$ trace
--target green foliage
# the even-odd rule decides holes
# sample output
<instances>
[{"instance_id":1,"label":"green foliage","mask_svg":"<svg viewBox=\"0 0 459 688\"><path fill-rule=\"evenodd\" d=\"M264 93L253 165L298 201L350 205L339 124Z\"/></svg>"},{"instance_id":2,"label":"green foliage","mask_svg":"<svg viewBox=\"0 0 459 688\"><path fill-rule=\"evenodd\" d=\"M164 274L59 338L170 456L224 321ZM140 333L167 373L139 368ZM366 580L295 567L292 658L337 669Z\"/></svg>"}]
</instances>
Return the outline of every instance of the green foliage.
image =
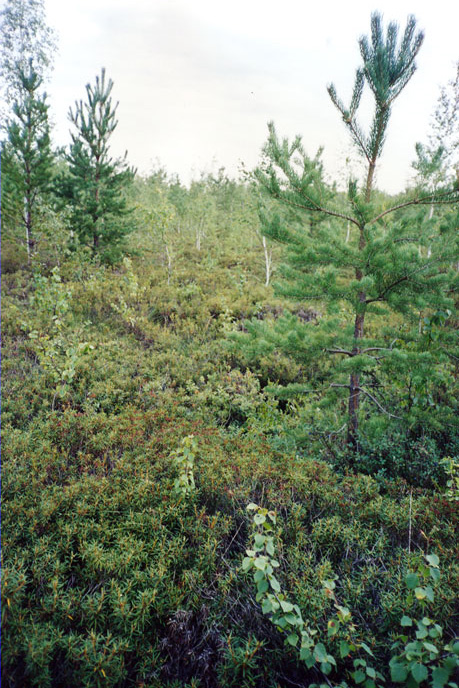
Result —
<instances>
[{"instance_id":1,"label":"green foliage","mask_svg":"<svg viewBox=\"0 0 459 688\"><path fill-rule=\"evenodd\" d=\"M2 192L2 211L6 209L6 217L11 220L14 216L13 205L22 201L22 207L16 209L16 215L19 215L21 224L25 230L25 239L29 260L34 251L37 208L39 204L40 196L49 191L51 185L53 158L51 150L50 129L48 118L48 105L46 101L46 94L38 95L42 82L30 61L27 70L20 71L18 76L20 88L17 99L13 105L13 118L9 119L6 126L7 138L7 163L8 181L6 187Z\"/></svg>"},{"instance_id":2,"label":"green foliage","mask_svg":"<svg viewBox=\"0 0 459 688\"><path fill-rule=\"evenodd\" d=\"M139 286L138 279L132 268L132 261L128 258L123 258L123 264L125 271L119 286L119 292L114 300L110 305L113 310L120 315L123 319L131 328L135 328L139 321L139 316L135 308L135 304L142 298L142 290Z\"/></svg>"},{"instance_id":3,"label":"green foliage","mask_svg":"<svg viewBox=\"0 0 459 688\"><path fill-rule=\"evenodd\" d=\"M450 80L446 86L441 88L431 123L431 129L427 144L417 143L416 148L417 160L413 163L413 167L417 172L417 180L420 185L435 189L449 177L457 180L457 171L459 167L459 138L458 134L459 110L459 62L455 66L455 78Z\"/></svg>"},{"instance_id":4,"label":"green foliage","mask_svg":"<svg viewBox=\"0 0 459 688\"><path fill-rule=\"evenodd\" d=\"M132 231L132 227L126 220L127 209L124 191L133 179L133 172L127 165L125 160L113 161L109 155L109 140L117 125L116 114L117 105L112 105L111 94L113 83L110 79L106 82L104 68L100 77L96 77L95 86L86 85L87 102L77 101L74 110L70 109L69 118L77 130L72 136L72 142L68 156L69 169L61 181L61 192L71 205L72 210L71 225L80 244L90 247L93 253L109 264L120 259L127 235Z\"/></svg>"},{"instance_id":5,"label":"green foliage","mask_svg":"<svg viewBox=\"0 0 459 688\"><path fill-rule=\"evenodd\" d=\"M219 424L226 426L235 425L241 425L251 416L256 416L264 401L257 378L249 371L242 373L238 370L229 370L212 373L205 379L201 376L196 383L191 381L186 385L186 390L191 399L207 413L211 410Z\"/></svg>"},{"instance_id":6,"label":"green foliage","mask_svg":"<svg viewBox=\"0 0 459 688\"><path fill-rule=\"evenodd\" d=\"M62 283L59 268L55 267L52 271L50 279L38 274L35 279L35 290L31 304L34 310L34 320L23 323L23 329L28 333L31 348L36 354L43 369L49 376L56 387L52 405L53 410L56 397L62 399L67 395L77 372L87 354L95 347L87 341L78 341L89 323L75 330L71 330L68 318L72 293Z\"/></svg>"},{"instance_id":7,"label":"green foliage","mask_svg":"<svg viewBox=\"0 0 459 688\"><path fill-rule=\"evenodd\" d=\"M440 461L449 479L446 482L447 489L446 494L447 499L453 502L459 501L459 462L457 459L450 457L446 457Z\"/></svg>"},{"instance_id":8,"label":"green foliage","mask_svg":"<svg viewBox=\"0 0 459 688\"><path fill-rule=\"evenodd\" d=\"M55 32L46 23L44 0L7 0L0 14L1 20L0 43L0 73L5 99L8 103L12 103L18 98L18 94L22 91L21 74L28 69L32 60L34 70L40 79L44 78L48 70L52 67L53 55L57 49Z\"/></svg>"},{"instance_id":9,"label":"green foliage","mask_svg":"<svg viewBox=\"0 0 459 688\"><path fill-rule=\"evenodd\" d=\"M346 639L340 641L338 657L330 654L325 643L325 633L311 627L304 620L299 606L289 601L282 592L278 578L274 576L274 570L280 568L280 563L274 557L276 553L275 530L277 521L276 513L252 503L246 508L254 513L253 549L248 549L242 563L242 570L246 572L253 571L253 579L257 589L256 601L261 603L263 613L268 615L277 629L286 635L285 644L298 649L300 658L310 670L319 664L321 673L328 676L336 671L338 676L343 676L342 660L360 650L366 652L366 660L358 656L353 662L353 669L346 671L354 685L361 685L370 688L380 687L386 678L369 663L368 656L375 660L374 654L365 642L355 641L355 625L351 619L351 610L339 604L335 593L336 585L335 580L324 580L323 585L328 599L332 601L337 615L328 620L326 637L328 642L340 634L340 625L347 631ZM404 629L415 628L415 640L410 640L406 634L401 634L391 648L392 654L389 664L391 680L395 683L414 688L428 680L433 688L457 684L448 682L459 665L459 643L441 644L442 627L426 616L426 606L434 601L434 589L440 581L439 558L434 554L425 555L425 563L419 563L416 573L410 570L404 578L408 591L405 603L405 609L411 609L415 601L421 607L422 619L416 621L405 613L399 622ZM342 679L339 684L327 682L329 685L349 686Z\"/></svg>"},{"instance_id":10,"label":"green foliage","mask_svg":"<svg viewBox=\"0 0 459 688\"><path fill-rule=\"evenodd\" d=\"M246 550L246 556L242 563L242 570L246 572L254 570L253 578L257 588L256 600L261 603L263 613L269 615L271 621L278 630L286 634L285 644L294 647L298 647L300 660L304 661L307 668L311 669L319 664L321 673L327 676L338 669L337 659L329 651L320 636L320 632L312 627L304 620L299 606L289 601L281 591L279 580L274 575L274 569L280 568L280 563L274 558L276 545L274 538L274 529L276 525L276 514L253 503L248 505L247 509L255 512L253 518L254 527L253 549ZM324 580L323 585L327 598L332 601L337 614L327 621L327 639L335 638L343 625L347 632L345 641L341 639L338 656L342 659L361 649L374 658L373 653L365 643L357 643L352 636L355 629L349 609L339 604L335 594L336 585L334 580ZM379 681L384 681L384 677L369 664L367 660L357 657L353 662L354 671L349 673L356 685L362 685L366 688L375 688Z\"/></svg>"},{"instance_id":11,"label":"green foliage","mask_svg":"<svg viewBox=\"0 0 459 688\"><path fill-rule=\"evenodd\" d=\"M318 315L274 298L265 286L261 249L234 209L230 228L223 232L227 200L224 182L215 185L218 233L209 232L197 252L194 234L176 210L167 229L175 260L169 286L164 254L133 255L115 267L94 264L84 252L71 254L56 270L43 268L32 280L27 272L7 273L2 281L3 489L3 574L3 679L6 685L128 685L133 682L156 685L242 685L264 688L324 680L314 667L309 670L293 646L282 641L298 629L280 634L256 601L251 581L237 575L247 543L246 503L269 504L280 515L275 526L273 574L287 603L297 604L317 646L322 644L352 685L352 676L387 671L393 629L403 615L416 616L405 605L404 570L414 567L408 545L443 552L442 580L428 616L442 626L445 645L451 640L457 582L455 518L457 509L442 487L413 488L395 477L390 481L358 474L349 463L343 476L321 460L323 436L337 454L340 439L326 439L342 418L338 404L326 407L313 394L294 402L270 395L265 388L287 380L306 387L311 379L327 378L327 363L319 351L307 366L267 346L253 363L226 335L240 333L248 316L261 325L287 322L296 311L305 329L317 328ZM58 363L60 381L73 345L89 341L95 348L79 357L63 397L55 395L60 386L36 340L47 346L57 338L63 343L51 354ZM139 250L151 240L147 223L132 240ZM387 447L387 457L408 439L402 430ZM170 201L179 190L165 180L162 194ZM334 602L351 613L351 623L340 621ZM438 459L456 452L445 440ZM181 476L188 495L173 488ZM431 446L419 436L419 452ZM446 324L438 326L442 346ZM195 446L181 446L192 434ZM444 391L437 403L444 407L447 398ZM327 679L339 683L333 668Z\"/></svg>"},{"instance_id":12,"label":"green foliage","mask_svg":"<svg viewBox=\"0 0 459 688\"><path fill-rule=\"evenodd\" d=\"M33 270L22 270L16 234L7 234L7 273L2 278L2 642L2 682L7 686L103 686L284 688L293 685L374 686L389 676L392 643L397 664L411 663L409 643L430 641L415 634L441 630L431 643L439 649L438 661L425 656L408 669L414 682L422 662L436 686L444 680L443 658L453 653L458 582L455 483L456 342L452 293L436 299L394 288L389 302L369 304L361 353L355 356L327 351L352 340L352 307L360 290L349 262L358 259L357 237L333 215L323 216L311 209L276 208L276 200L262 199L264 211L258 218L259 192L253 185L230 179L223 170L195 181L189 188L160 170L124 189L136 229L119 241L108 233L96 251L89 233L72 252L67 250L67 217L76 207L53 210L41 205ZM376 269L362 277L368 294L378 295L388 285L382 256L393 255L401 278L404 263L447 245L458 217L451 210L430 219L415 206L395 214L393 226L383 217L373 223L365 260ZM310 160L295 148L303 168L297 172L310 199L338 213L345 210L360 222L412 197L391 198L376 192L369 207L354 184L348 200L323 184L320 157ZM318 259L317 292L307 269L300 287L315 297L307 309L300 290L292 302L266 285L266 246L278 272L284 248L259 240L267 223L285 240L291 272L301 277L304 254ZM364 393L360 410L365 419L359 453L344 452L345 385L353 368L359 372L364 389L400 420L389 417ZM445 251L441 275L425 277L433 292L455 282ZM437 586L430 576L437 564L431 552L441 552L442 570ZM246 503L259 504L252 528L247 518ZM11 217L16 221L22 200L11 196ZM241 559L248 548L244 566L252 576L240 576ZM343 246L331 257L322 245ZM111 86L98 81L101 98ZM413 225L418 229L416 242L408 241ZM125 250L130 257L111 265ZM423 579L424 553L430 559ZM405 256L397 237L406 239Z\"/></svg>"},{"instance_id":13,"label":"green foliage","mask_svg":"<svg viewBox=\"0 0 459 688\"><path fill-rule=\"evenodd\" d=\"M412 607L415 601L423 617L417 620L407 615L403 616L400 623L404 630L392 647L392 651L396 651L390 662L391 679L397 684L402 684L410 688L415 688L420 685L428 685L434 688L442 688L446 685L455 687L456 683L449 682L459 667L459 643L444 644L442 640L443 628L427 616L427 607L434 602L434 590L440 580L439 559L436 554L425 555L425 562L420 564L416 572L410 571L405 577L405 583L408 590L406 604L408 608Z\"/></svg>"},{"instance_id":14,"label":"green foliage","mask_svg":"<svg viewBox=\"0 0 459 688\"><path fill-rule=\"evenodd\" d=\"M174 481L174 489L177 494L186 498L192 494L195 488L195 484L193 472L195 464L195 458L197 449L197 445L193 435L190 435L182 440L181 447L173 452L171 456L178 471L178 476Z\"/></svg>"},{"instance_id":15,"label":"green foliage","mask_svg":"<svg viewBox=\"0 0 459 688\"><path fill-rule=\"evenodd\" d=\"M360 38L359 45L363 66L357 70L355 83L350 107L346 109L337 98L334 86L329 86L328 91L333 102L341 113L359 151L370 163L369 172L372 176L372 167L381 154L384 142L392 104L410 80L416 69L415 59L423 42L424 36L423 32L416 32L416 19L411 14L408 18L404 34L398 47L398 25L394 22L390 22L384 35L381 13L374 12L371 17L371 42L365 35ZM374 97L375 105L375 113L369 135L365 137L355 119L365 82L369 85Z\"/></svg>"},{"instance_id":16,"label":"green foliage","mask_svg":"<svg viewBox=\"0 0 459 688\"><path fill-rule=\"evenodd\" d=\"M351 178L346 199L325 185L319 155L310 160L299 137L292 142L279 138L272 122L261 165L253 173L262 191L280 202L285 214L273 212L261 215L263 235L286 245L286 259L277 293L292 300L321 303L325 311L315 327L304 327L303 323L276 323L274 341L284 351L307 363L325 351L332 359L326 370L328 384L324 385L323 375L308 388L331 396L331 404L347 399L347 441L354 451L359 450L359 422L367 417L369 406L387 418L402 419L407 426L425 421L426 377L447 365L452 371L455 359L446 362L449 353L433 345L427 334L415 329L420 312L426 317L453 309L451 296L457 276L449 267L454 259L457 224L454 219L439 226L419 212L414 220L412 209L425 205L447 204L457 201L457 189L453 187L425 195L408 194L398 203L379 198L373 192L376 164L382 152L392 105L415 72L415 59L423 40L423 33L416 33L416 20L410 16L399 46L397 25L390 22L384 37L381 14L373 13L371 21L371 41L363 36L359 42L363 65L357 71L351 103L347 108L339 99L333 84L327 89L366 165L366 181L362 189ZM393 410L388 409L384 392L386 375L406 376L418 369L420 373L416 385L421 388L421 413L416 417L418 409L412 399ZM362 130L356 119L365 82L371 87L374 103L374 116L368 135ZM252 326L250 336L269 340L267 328ZM319 218L315 224L310 223L311 214ZM382 316L387 326L377 325Z\"/></svg>"},{"instance_id":17,"label":"green foliage","mask_svg":"<svg viewBox=\"0 0 459 688\"><path fill-rule=\"evenodd\" d=\"M442 458L441 438L436 439L427 435L410 437L400 432L380 433L371 438L360 437L358 453L345 451L336 453L332 461L337 468L344 470L351 468L360 472L373 476L382 482L399 478L406 480L409 484L419 486L431 486L444 483L445 475L445 465Z\"/></svg>"},{"instance_id":18,"label":"green foliage","mask_svg":"<svg viewBox=\"0 0 459 688\"><path fill-rule=\"evenodd\" d=\"M224 663L219 674L219 679L221 684L229 687L248 688L255 685L258 679L262 678L263 673L259 668L259 659L258 654L264 643L251 636L245 641L235 638L230 634L227 639L227 646L225 649L225 656Z\"/></svg>"},{"instance_id":19,"label":"green foliage","mask_svg":"<svg viewBox=\"0 0 459 688\"><path fill-rule=\"evenodd\" d=\"M21 171L14 151L7 141L3 141L1 145L2 180L1 195L2 229L3 248L2 253L2 271L13 272L21 267L21 263L16 264L17 256L17 251L24 239L21 223L23 211L23 201L20 195L16 195L17 181L21 175ZM13 250L7 251L13 254L5 260L3 252L5 250L7 227L10 241L11 241L11 235L20 234L15 243ZM8 266L12 261L12 267Z\"/></svg>"}]
</instances>

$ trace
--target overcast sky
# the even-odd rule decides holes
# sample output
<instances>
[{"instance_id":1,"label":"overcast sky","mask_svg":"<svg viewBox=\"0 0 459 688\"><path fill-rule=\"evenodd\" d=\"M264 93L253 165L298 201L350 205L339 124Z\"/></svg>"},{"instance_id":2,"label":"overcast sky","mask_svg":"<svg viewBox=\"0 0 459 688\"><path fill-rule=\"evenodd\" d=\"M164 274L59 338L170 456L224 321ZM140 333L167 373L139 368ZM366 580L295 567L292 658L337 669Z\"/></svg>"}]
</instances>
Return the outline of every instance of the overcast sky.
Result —
<instances>
[{"instance_id":1,"label":"overcast sky","mask_svg":"<svg viewBox=\"0 0 459 688\"><path fill-rule=\"evenodd\" d=\"M69 142L67 112L74 101L85 97L85 87L104 66L114 82L113 99L119 101L118 114L119 125L112 139L112 154L122 156L127 149L130 163L146 174L160 163L171 174L177 173L185 183L202 171L212 171L223 165L231 176L236 176L241 162L249 169L257 164L267 133L267 122L273 119L280 135L301 134L308 153L312 156L323 145L326 171L334 180L346 177L345 161L350 151L344 126L325 89L333 81L341 98L348 100L359 61L358 37L369 32L371 11L378 9L387 21L395 19L404 28L407 16L413 12L426 37L417 60L418 70L394 106L386 147L377 178L379 187L393 193L403 189L410 176L415 141L425 141L440 87L454 76L454 64L459 58L459 3L449 0L380 0L379 5L363 0L324 0L315 3L298 0L45 0L47 23L59 33L59 51L48 89L55 127L54 138L61 146Z\"/></svg>"}]
</instances>

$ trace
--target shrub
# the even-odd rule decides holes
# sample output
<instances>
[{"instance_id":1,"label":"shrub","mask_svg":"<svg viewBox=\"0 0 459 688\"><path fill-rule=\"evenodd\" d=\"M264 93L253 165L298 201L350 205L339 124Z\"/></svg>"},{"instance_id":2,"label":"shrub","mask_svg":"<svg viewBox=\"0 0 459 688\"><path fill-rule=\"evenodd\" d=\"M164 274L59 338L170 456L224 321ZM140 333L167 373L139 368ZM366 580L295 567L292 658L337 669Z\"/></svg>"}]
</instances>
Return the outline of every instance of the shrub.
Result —
<instances>
[{"instance_id":1,"label":"shrub","mask_svg":"<svg viewBox=\"0 0 459 688\"><path fill-rule=\"evenodd\" d=\"M380 481L402 478L414 486L431 487L445 482L445 473L441 463L442 453L435 438L427 436L410 438L409 435L400 432L382 435L372 440L361 436L358 453L344 451L337 454L333 461L337 467L343 469L347 468L373 476Z\"/></svg>"}]
</instances>

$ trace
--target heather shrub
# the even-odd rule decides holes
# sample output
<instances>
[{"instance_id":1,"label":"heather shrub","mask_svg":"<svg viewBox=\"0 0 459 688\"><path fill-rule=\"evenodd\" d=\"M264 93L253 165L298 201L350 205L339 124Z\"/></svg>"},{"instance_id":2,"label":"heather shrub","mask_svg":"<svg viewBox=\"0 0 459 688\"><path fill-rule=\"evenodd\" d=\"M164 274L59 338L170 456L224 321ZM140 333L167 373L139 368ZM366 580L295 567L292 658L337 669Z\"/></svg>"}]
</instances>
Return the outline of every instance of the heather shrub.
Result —
<instances>
[{"instance_id":1,"label":"heather shrub","mask_svg":"<svg viewBox=\"0 0 459 688\"><path fill-rule=\"evenodd\" d=\"M433 487L438 484L445 485L446 475L442 461L446 451L451 448L455 451L457 442L455 435L449 437L446 447L441 437L422 435L418 437L400 431L393 433L387 433L373 437L362 437L359 446L359 451L351 453L345 450L338 452L332 460L338 469L350 469L376 477L382 483L388 480L403 479L410 485L417 486Z\"/></svg>"}]
</instances>

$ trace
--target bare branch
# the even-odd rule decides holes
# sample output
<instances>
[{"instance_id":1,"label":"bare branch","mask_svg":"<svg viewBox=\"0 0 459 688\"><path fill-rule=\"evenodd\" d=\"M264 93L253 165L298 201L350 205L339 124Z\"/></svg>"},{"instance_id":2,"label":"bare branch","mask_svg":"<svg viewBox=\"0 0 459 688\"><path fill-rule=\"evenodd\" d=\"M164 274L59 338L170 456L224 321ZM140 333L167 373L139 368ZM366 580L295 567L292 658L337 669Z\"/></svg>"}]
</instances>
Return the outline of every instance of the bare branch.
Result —
<instances>
[{"instance_id":1,"label":"bare branch","mask_svg":"<svg viewBox=\"0 0 459 688\"><path fill-rule=\"evenodd\" d=\"M344 354L353 357L357 355L364 355L374 351L391 351L394 344L396 340L388 347L371 347L358 351L353 351L342 349L326 349L325 352L333 354Z\"/></svg>"},{"instance_id":2,"label":"bare branch","mask_svg":"<svg viewBox=\"0 0 459 688\"><path fill-rule=\"evenodd\" d=\"M377 399L364 388L360 387L355 388L364 394L369 397L372 402L384 413L388 415L389 417L397 419L400 419L400 417L391 413L385 409L384 408Z\"/></svg>"},{"instance_id":3,"label":"bare branch","mask_svg":"<svg viewBox=\"0 0 459 688\"><path fill-rule=\"evenodd\" d=\"M397 340L396 339L391 342L391 343L389 347L372 347L362 350L361 353L363 354L374 351L392 351L393 347Z\"/></svg>"},{"instance_id":4,"label":"bare branch","mask_svg":"<svg viewBox=\"0 0 459 688\"><path fill-rule=\"evenodd\" d=\"M335 436L336 436L341 433L346 429L347 425L346 422L342 427L337 430L330 432L328 436L329 438L330 439Z\"/></svg>"}]
</instances>

